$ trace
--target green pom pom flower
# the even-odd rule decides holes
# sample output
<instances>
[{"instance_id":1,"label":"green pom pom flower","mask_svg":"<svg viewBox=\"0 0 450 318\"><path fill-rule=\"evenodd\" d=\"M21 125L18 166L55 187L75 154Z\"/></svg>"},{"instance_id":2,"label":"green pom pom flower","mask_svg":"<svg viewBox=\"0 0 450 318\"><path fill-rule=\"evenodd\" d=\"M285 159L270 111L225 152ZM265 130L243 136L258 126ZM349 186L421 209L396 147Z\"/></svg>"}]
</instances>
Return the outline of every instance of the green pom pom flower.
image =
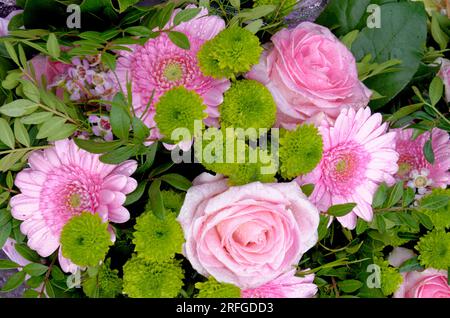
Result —
<instances>
[{"instance_id":1,"label":"green pom pom flower","mask_svg":"<svg viewBox=\"0 0 450 318\"><path fill-rule=\"evenodd\" d=\"M122 279L119 278L118 274L118 270L112 270L110 267L110 260L108 260L98 268L97 274L89 277L82 283L83 290L86 295L91 298L114 298L122 293Z\"/></svg>"},{"instance_id":2,"label":"green pom pom flower","mask_svg":"<svg viewBox=\"0 0 450 318\"><path fill-rule=\"evenodd\" d=\"M441 230L433 230L426 235L421 238L415 248L420 252L419 259L422 266L438 269L442 269L447 270L450 266L450 233L447 233Z\"/></svg>"},{"instance_id":3,"label":"green pom pom flower","mask_svg":"<svg viewBox=\"0 0 450 318\"><path fill-rule=\"evenodd\" d=\"M269 129L273 127L276 119L276 104L270 92L265 86L258 82L253 80L243 80L234 83L230 89L224 95L224 99L223 103L220 107L220 119L222 127L232 127L246 129L251 128L256 129L265 128Z\"/></svg>"},{"instance_id":4,"label":"green pom pom flower","mask_svg":"<svg viewBox=\"0 0 450 318\"><path fill-rule=\"evenodd\" d=\"M388 296L394 293L399 287L403 281L403 277L399 272L397 268L391 267L387 261L380 258L374 258L374 262L380 267L380 272L381 276L380 278L381 286L381 290L384 295Z\"/></svg>"},{"instance_id":5,"label":"green pom pom flower","mask_svg":"<svg viewBox=\"0 0 450 318\"><path fill-rule=\"evenodd\" d=\"M74 263L80 266L97 266L105 257L111 245L112 245L110 233L108 231L108 224L103 222L99 215L85 212L80 215L73 217L64 227L61 234L60 240L63 256L69 259Z\"/></svg>"},{"instance_id":6,"label":"green pom pom flower","mask_svg":"<svg viewBox=\"0 0 450 318\"><path fill-rule=\"evenodd\" d=\"M318 165L322 157L323 151L323 141L317 128L312 125L303 125L292 131L283 131L280 140L280 147L279 152L281 176L286 179L291 179L311 171Z\"/></svg>"},{"instance_id":7,"label":"green pom pom flower","mask_svg":"<svg viewBox=\"0 0 450 318\"><path fill-rule=\"evenodd\" d=\"M171 140L172 133L178 128L185 128L189 130L191 136L193 136L194 130L194 125L195 121L201 121L207 116L205 112L206 108L201 97L198 94L183 87L177 87L168 91L161 97L156 105L156 110L155 121L160 132L165 136L166 140L173 142L179 142L182 140Z\"/></svg>"},{"instance_id":8,"label":"green pom pom flower","mask_svg":"<svg viewBox=\"0 0 450 318\"><path fill-rule=\"evenodd\" d=\"M258 37L251 32L238 26L229 28L223 30L214 38L203 45L198 53L198 57L200 69L205 75L217 78L233 78L236 74L250 71L251 67L259 62L259 58L263 50L260 44Z\"/></svg>"},{"instance_id":9,"label":"green pom pom flower","mask_svg":"<svg viewBox=\"0 0 450 318\"><path fill-rule=\"evenodd\" d=\"M133 243L135 244L135 250L138 254L138 256L147 259L145 260L163 261L174 257L175 253L181 253L184 240L184 235L180 224L177 222L175 214L168 212L164 220L159 219L151 212L147 212L137 218L135 228Z\"/></svg>"},{"instance_id":10,"label":"green pom pom flower","mask_svg":"<svg viewBox=\"0 0 450 318\"><path fill-rule=\"evenodd\" d=\"M124 293L133 298L173 298L178 295L183 285L184 274L179 262L175 260L169 260L162 262L149 261L139 257L133 256L123 267L124 274L123 278L124 286Z\"/></svg>"},{"instance_id":11,"label":"green pom pom flower","mask_svg":"<svg viewBox=\"0 0 450 318\"><path fill-rule=\"evenodd\" d=\"M450 228L450 202L447 205L438 209L434 210L425 209L421 209L420 212L428 216L436 228L444 230L445 229ZM450 189L442 189L438 188L433 190L432 193L424 197L421 202L422 203L426 201L435 199L437 196L441 197L445 196L450 197Z\"/></svg>"},{"instance_id":12,"label":"green pom pom flower","mask_svg":"<svg viewBox=\"0 0 450 318\"><path fill-rule=\"evenodd\" d=\"M271 13L266 17L269 19L273 19L283 17L289 15L293 10L298 0L255 0L254 3L254 7L256 7L264 5L272 5L276 6L276 8L273 13Z\"/></svg>"},{"instance_id":13,"label":"green pom pom flower","mask_svg":"<svg viewBox=\"0 0 450 318\"><path fill-rule=\"evenodd\" d=\"M161 193L163 200L165 208L178 215L183 205L185 197L184 193L177 192L170 190L162 190Z\"/></svg>"},{"instance_id":14,"label":"green pom pom flower","mask_svg":"<svg viewBox=\"0 0 450 318\"><path fill-rule=\"evenodd\" d=\"M211 276L207 281L200 283L196 283L195 286L200 292L196 295L196 298L241 298L241 292L239 288L231 284L224 283L220 283Z\"/></svg>"}]
</instances>

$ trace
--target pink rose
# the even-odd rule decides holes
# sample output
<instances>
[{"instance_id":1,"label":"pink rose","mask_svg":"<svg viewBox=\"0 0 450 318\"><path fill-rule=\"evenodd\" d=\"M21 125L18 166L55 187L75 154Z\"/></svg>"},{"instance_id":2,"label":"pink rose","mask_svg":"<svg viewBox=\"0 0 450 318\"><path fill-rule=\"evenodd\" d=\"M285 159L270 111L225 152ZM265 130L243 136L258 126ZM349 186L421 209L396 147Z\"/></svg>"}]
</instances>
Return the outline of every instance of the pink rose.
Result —
<instances>
[{"instance_id":1,"label":"pink rose","mask_svg":"<svg viewBox=\"0 0 450 318\"><path fill-rule=\"evenodd\" d=\"M274 280L254 289L242 290L242 298L313 298L317 292L318 287L313 282L315 275L313 274L302 277L295 276L296 270L292 270L282 275Z\"/></svg>"},{"instance_id":2,"label":"pink rose","mask_svg":"<svg viewBox=\"0 0 450 318\"><path fill-rule=\"evenodd\" d=\"M447 271L442 271L430 268L420 272L417 271L402 273L403 281L398 290L393 295L394 298L450 298L450 287L448 283ZM416 255L412 250L400 247L396 247L389 256L389 262L392 266L399 267L406 261Z\"/></svg>"},{"instance_id":3,"label":"pink rose","mask_svg":"<svg viewBox=\"0 0 450 318\"><path fill-rule=\"evenodd\" d=\"M293 269L306 251L316 244L318 237L319 212L308 200L296 183L264 184L257 182L238 187L228 187L227 180L220 176L215 176L205 173L194 180L194 185L188 192L178 219L184 230L186 241L185 254L195 269L204 276L213 275L218 281L235 284L242 289L256 288L278 277L282 274Z\"/></svg>"},{"instance_id":4,"label":"pink rose","mask_svg":"<svg viewBox=\"0 0 450 318\"><path fill-rule=\"evenodd\" d=\"M262 82L271 91L278 106L278 125L289 129L306 121L319 124L324 119L333 122L339 114L342 109L351 107L356 109L366 106L369 101L372 92L359 81L355 60L352 54L327 28L308 22L303 22L293 29L283 29L272 37L273 46L263 54L259 64L248 73L247 77Z\"/></svg>"},{"instance_id":5,"label":"pink rose","mask_svg":"<svg viewBox=\"0 0 450 318\"><path fill-rule=\"evenodd\" d=\"M440 271L431 268L420 272L415 271L413 272L409 272L403 275L403 282L399 288L394 294L394 298L450 298L450 286L448 285L447 272L442 270Z\"/></svg>"},{"instance_id":6,"label":"pink rose","mask_svg":"<svg viewBox=\"0 0 450 318\"><path fill-rule=\"evenodd\" d=\"M445 100L450 103L450 60L441 58L439 62L441 62L441 68L438 74L439 77L443 80L445 87Z\"/></svg>"}]
</instances>

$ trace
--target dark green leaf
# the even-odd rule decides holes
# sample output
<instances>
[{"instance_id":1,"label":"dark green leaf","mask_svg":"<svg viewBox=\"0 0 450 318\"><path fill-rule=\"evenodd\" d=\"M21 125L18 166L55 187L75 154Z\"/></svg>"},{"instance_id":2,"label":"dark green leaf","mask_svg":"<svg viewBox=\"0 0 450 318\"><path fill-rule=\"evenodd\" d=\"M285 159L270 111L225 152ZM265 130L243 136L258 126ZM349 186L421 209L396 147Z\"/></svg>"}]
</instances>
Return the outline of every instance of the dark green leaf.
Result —
<instances>
[{"instance_id":1,"label":"dark green leaf","mask_svg":"<svg viewBox=\"0 0 450 318\"><path fill-rule=\"evenodd\" d=\"M171 168L173 167L174 163L172 162L167 162L157 167L153 170L151 172L149 176L151 178L159 175L167 171Z\"/></svg>"},{"instance_id":2,"label":"dark green leaf","mask_svg":"<svg viewBox=\"0 0 450 318\"><path fill-rule=\"evenodd\" d=\"M329 217L328 217L324 215L320 215L320 221L318 229L318 233L319 241L323 240L327 235L328 233Z\"/></svg>"},{"instance_id":3,"label":"dark green leaf","mask_svg":"<svg viewBox=\"0 0 450 318\"><path fill-rule=\"evenodd\" d=\"M191 49L190 48L190 45L188 37L183 33L182 32L174 31L170 31L168 34L169 39L176 45L181 48L187 50Z\"/></svg>"},{"instance_id":4,"label":"dark green leaf","mask_svg":"<svg viewBox=\"0 0 450 318\"><path fill-rule=\"evenodd\" d=\"M125 146L120 148L119 148L105 154L100 157L100 159L103 163L112 164L119 164L127 160L133 156L136 155L136 148L132 146Z\"/></svg>"},{"instance_id":5,"label":"dark green leaf","mask_svg":"<svg viewBox=\"0 0 450 318\"><path fill-rule=\"evenodd\" d=\"M384 183L382 183L377 190L374 196L372 206L375 208L381 207L384 203L386 201L387 197L388 186Z\"/></svg>"},{"instance_id":6,"label":"dark green leaf","mask_svg":"<svg viewBox=\"0 0 450 318\"><path fill-rule=\"evenodd\" d=\"M359 235L365 232L368 228L368 223L365 221L359 218L358 217L356 228L356 234Z\"/></svg>"},{"instance_id":7,"label":"dark green leaf","mask_svg":"<svg viewBox=\"0 0 450 318\"><path fill-rule=\"evenodd\" d=\"M351 293L356 291L362 287L363 285L363 283L357 280L347 280L339 282L338 281L338 286L340 289L342 291L346 293Z\"/></svg>"},{"instance_id":8,"label":"dark green leaf","mask_svg":"<svg viewBox=\"0 0 450 318\"><path fill-rule=\"evenodd\" d=\"M127 196L126 200L124 205L127 206L132 204L136 202L141 198L144 193L148 182L146 181L140 182L136 190Z\"/></svg>"},{"instance_id":9,"label":"dark green leaf","mask_svg":"<svg viewBox=\"0 0 450 318\"><path fill-rule=\"evenodd\" d=\"M122 145L124 143L121 141L101 142L91 141L93 140L74 139L74 140L78 147L79 147L91 153L97 154L101 154L112 151L116 149Z\"/></svg>"},{"instance_id":10,"label":"dark green leaf","mask_svg":"<svg viewBox=\"0 0 450 318\"><path fill-rule=\"evenodd\" d=\"M142 142L143 142L147 139L150 134L150 130L139 118L135 117L133 117L132 122L133 130L134 134L134 138Z\"/></svg>"},{"instance_id":11,"label":"dark green leaf","mask_svg":"<svg viewBox=\"0 0 450 318\"><path fill-rule=\"evenodd\" d=\"M429 92L430 99L433 106L437 104L440 100L442 97L444 91L444 87L443 82L441 78L437 76L432 81L430 85Z\"/></svg>"},{"instance_id":12,"label":"dark green leaf","mask_svg":"<svg viewBox=\"0 0 450 318\"><path fill-rule=\"evenodd\" d=\"M29 279L26 281L26 285L30 287L31 288L38 288L43 282L45 278L45 276L43 275L39 276L34 276Z\"/></svg>"},{"instance_id":13,"label":"dark green leaf","mask_svg":"<svg viewBox=\"0 0 450 318\"><path fill-rule=\"evenodd\" d=\"M24 271L18 271L18 272L9 277L9 278L3 286L1 290L1 292L9 292L16 289L24 282L25 278L26 275Z\"/></svg>"},{"instance_id":14,"label":"dark green leaf","mask_svg":"<svg viewBox=\"0 0 450 318\"><path fill-rule=\"evenodd\" d=\"M20 243L22 244L15 244L15 248L18 253L23 257L29 261L38 263L40 260L40 256L34 251L29 248L25 243Z\"/></svg>"},{"instance_id":15,"label":"dark green leaf","mask_svg":"<svg viewBox=\"0 0 450 318\"><path fill-rule=\"evenodd\" d=\"M400 181L393 186L390 191L389 196L385 204L385 208L389 208L393 206L400 201L403 195L403 183L404 182Z\"/></svg>"},{"instance_id":16,"label":"dark green leaf","mask_svg":"<svg viewBox=\"0 0 450 318\"><path fill-rule=\"evenodd\" d=\"M20 265L10 260L0 259L0 270L11 269L15 269L21 267Z\"/></svg>"},{"instance_id":17,"label":"dark green leaf","mask_svg":"<svg viewBox=\"0 0 450 318\"><path fill-rule=\"evenodd\" d=\"M426 141L423 148L423 152L426 159L429 163L434 164L435 160L435 157L432 144L432 140L430 139Z\"/></svg>"},{"instance_id":18,"label":"dark green leaf","mask_svg":"<svg viewBox=\"0 0 450 318\"><path fill-rule=\"evenodd\" d=\"M403 263L402 264L399 268L399 272L401 273L417 271L420 271L424 269L420 264L417 256L416 256L409 259Z\"/></svg>"},{"instance_id":19,"label":"dark green leaf","mask_svg":"<svg viewBox=\"0 0 450 318\"><path fill-rule=\"evenodd\" d=\"M433 223L429 217L425 214L415 211L413 211L413 214L426 229L431 230L432 230L434 226Z\"/></svg>"},{"instance_id":20,"label":"dark green leaf","mask_svg":"<svg viewBox=\"0 0 450 318\"><path fill-rule=\"evenodd\" d=\"M24 271L31 276L39 276L45 273L48 269L48 267L42 264L34 263L30 263L32 264L29 264L24 267Z\"/></svg>"},{"instance_id":21,"label":"dark green leaf","mask_svg":"<svg viewBox=\"0 0 450 318\"><path fill-rule=\"evenodd\" d=\"M437 210L442 208L448 205L450 201L450 196L445 194L432 194L434 195L425 196L420 202L420 207L424 209L431 210Z\"/></svg>"},{"instance_id":22,"label":"dark green leaf","mask_svg":"<svg viewBox=\"0 0 450 318\"><path fill-rule=\"evenodd\" d=\"M314 190L314 184L308 184L301 186L302 191L305 195L309 197L312 193Z\"/></svg>"},{"instance_id":23,"label":"dark green leaf","mask_svg":"<svg viewBox=\"0 0 450 318\"><path fill-rule=\"evenodd\" d=\"M407 187L404 192L402 205L403 207L407 207L414 201L415 197L415 192L412 188L408 187Z\"/></svg>"},{"instance_id":24,"label":"dark green leaf","mask_svg":"<svg viewBox=\"0 0 450 318\"><path fill-rule=\"evenodd\" d=\"M4 246L11 233L12 228L11 223L7 223L0 228L0 249Z\"/></svg>"},{"instance_id":25,"label":"dark green leaf","mask_svg":"<svg viewBox=\"0 0 450 318\"><path fill-rule=\"evenodd\" d=\"M24 298L32 299L35 298L39 298L40 294L36 290L30 289L26 289L28 290L25 290L22 296Z\"/></svg>"},{"instance_id":26,"label":"dark green leaf","mask_svg":"<svg viewBox=\"0 0 450 318\"><path fill-rule=\"evenodd\" d=\"M161 180L169 184L173 187L179 190L186 191L190 188L192 187L192 182L183 176L178 174L168 174L160 177Z\"/></svg>"},{"instance_id":27,"label":"dark green leaf","mask_svg":"<svg viewBox=\"0 0 450 318\"><path fill-rule=\"evenodd\" d=\"M126 108L126 104L122 103L113 102L111 110L110 117L111 125L113 133L120 139L127 140L129 135L129 131L131 126L131 119L128 111Z\"/></svg>"},{"instance_id":28,"label":"dark green leaf","mask_svg":"<svg viewBox=\"0 0 450 318\"><path fill-rule=\"evenodd\" d=\"M186 22L191 20L199 14L201 10L201 8L190 8L188 9L182 10L179 12L177 14L174 18L174 25L178 25L183 22Z\"/></svg>"},{"instance_id":29,"label":"dark green leaf","mask_svg":"<svg viewBox=\"0 0 450 318\"><path fill-rule=\"evenodd\" d=\"M328 209L327 214L337 217L341 217L346 215L352 211L356 206L358 204L354 203L345 203L347 204L343 204L335 205L333 206Z\"/></svg>"},{"instance_id":30,"label":"dark green leaf","mask_svg":"<svg viewBox=\"0 0 450 318\"><path fill-rule=\"evenodd\" d=\"M149 200L152 210L156 217L160 219L165 219L165 210L163 201L160 188L161 186L161 180L156 179L151 185L149 191Z\"/></svg>"}]
</instances>

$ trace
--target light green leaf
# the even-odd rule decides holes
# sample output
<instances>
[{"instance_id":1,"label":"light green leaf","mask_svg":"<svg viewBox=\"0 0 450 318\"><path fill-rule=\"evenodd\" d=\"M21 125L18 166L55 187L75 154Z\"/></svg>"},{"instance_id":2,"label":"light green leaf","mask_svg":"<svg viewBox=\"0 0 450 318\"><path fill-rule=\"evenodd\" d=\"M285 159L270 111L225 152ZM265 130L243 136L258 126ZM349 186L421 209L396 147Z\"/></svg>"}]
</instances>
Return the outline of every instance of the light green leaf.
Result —
<instances>
[{"instance_id":1,"label":"light green leaf","mask_svg":"<svg viewBox=\"0 0 450 318\"><path fill-rule=\"evenodd\" d=\"M45 121L40 128L38 133L36 137L38 139L44 139L58 133L63 128L66 121L66 119L59 117L54 117L49 120Z\"/></svg>"},{"instance_id":2,"label":"light green leaf","mask_svg":"<svg viewBox=\"0 0 450 318\"><path fill-rule=\"evenodd\" d=\"M59 131L51 135L47 138L47 141L51 142L53 141L62 140L67 138L73 135L77 129L77 126L72 124L64 124L60 129Z\"/></svg>"},{"instance_id":3,"label":"light green leaf","mask_svg":"<svg viewBox=\"0 0 450 318\"><path fill-rule=\"evenodd\" d=\"M161 180L169 184L173 187L180 190L185 191L190 190L188 189L192 187L192 182L183 176L178 174L168 174L160 177Z\"/></svg>"},{"instance_id":4,"label":"light green leaf","mask_svg":"<svg viewBox=\"0 0 450 318\"><path fill-rule=\"evenodd\" d=\"M439 77L435 77L432 81L430 85L429 92L431 103L433 106L437 104L442 97L444 89L443 80Z\"/></svg>"},{"instance_id":5,"label":"light green leaf","mask_svg":"<svg viewBox=\"0 0 450 318\"><path fill-rule=\"evenodd\" d=\"M16 163L23 157L27 154L28 150L17 150L7 155L0 160L0 170L1 172L5 172L7 171Z\"/></svg>"},{"instance_id":6,"label":"light green leaf","mask_svg":"<svg viewBox=\"0 0 450 318\"><path fill-rule=\"evenodd\" d=\"M24 271L20 271L9 277L9 278L7 281L3 286L1 290L3 292L9 292L16 289L24 282L25 278L26 275Z\"/></svg>"},{"instance_id":7,"label":"light green leaf","mask_svg":"<svg viewBox=\"0 0 450 318\"><path fill-rule=\"evenodd\" d=\"M40 101L40 93L38 88L31 82L26 80L21 80L23 92L27 98L36 103L39 103Z\"/></svg>"},{"instance_id":8,"label":"light green leaf","mask_svg":"<svg viewBox=\"0 0 450 318\"><path fill-rule=\"evenodd\" d=\"M27 130L19 118L16 118L14 122L14 134L17 141L23 145L27 147L31 147L31 143L29 135Z\"/></svg>"},{"instance_id":9,"label":"light green leaf","mask_svg":"<svg viewBox=\"0 0 450 318\"><path fill-rule=\"evenodd\" d=\"M55 58L56 59L60 57L61 50L59 45L58 40L55 34L54 33L50 33L50 34L47 41L47 49L51 57Z\"/></svg>"},{"instance_id":10,"label":"light green leaf","mask_svg":"<svg viewBox=\"0 0 450 318\"><path fill-rule=\"evenodd\" d=\"M0 141L1 141L11 149L15 149L15 141L14 134L9 124L5 119L1 118L0 119Z\"/></svg>"},{"instance_id":11,"label":"light green leaf","mask_svg":"<svg viewBox=\"0 0 450 318\"><path fill-rule=\"evenodd\" d=\"M12 117L19 117L33 113L38 108L38 104L29 100L23 99L19 99L7 104L0 107L0 113L7 116Z\"/></svg>"},{"instance_id":12,"label":"light green leaf","mask_svg":"<svg viewBox=\"0 0 450 318\"><path fill-rule=\"evenodd\" d=\"M53 114L49 112L37 112L35 113L34 113L25 117L23 117L20 119L23 124L30 125L36 125L44 123L46 121L50 120L51 117L52 119Z\"/></svg>"},{"instance_id":13,"label":"light green leaf","mask_svg":"<svg viewBox=\"0 0 450 318\"><path fill-rule=\"evenodd\" d=\"M170 31L168 34L169 39L176 45L181 48L187 50L191 49L190 48L190 45L189 40L185 34L181 32L175 31Z\"/></svg>"}]
</instances>

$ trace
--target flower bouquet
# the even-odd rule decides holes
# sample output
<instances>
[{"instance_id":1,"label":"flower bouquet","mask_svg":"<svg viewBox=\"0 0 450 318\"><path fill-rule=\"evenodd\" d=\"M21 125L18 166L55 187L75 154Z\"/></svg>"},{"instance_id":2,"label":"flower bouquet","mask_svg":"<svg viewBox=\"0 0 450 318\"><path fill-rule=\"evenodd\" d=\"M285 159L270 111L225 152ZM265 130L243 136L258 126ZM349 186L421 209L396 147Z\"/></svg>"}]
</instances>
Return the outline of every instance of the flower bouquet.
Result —
<instances>
[{"instance_id":1,"label":"flower bouquet","mask_svg":"<svg viewBox=\"0 0 450 318\"><path fill-rule=\"evenodd\" d=\"M2 2L0 29L0 245L0 270L9 277L0 286L3 296L19 288L22 297L157 298L319 298L342 297L449 298L450 238L450 143L449 139L450 61L446 59L450 34L449 1L427 0L421 1L171 0L166 2L129 0L93 1L20 0Z\"/></svg>"}]
</instances>

